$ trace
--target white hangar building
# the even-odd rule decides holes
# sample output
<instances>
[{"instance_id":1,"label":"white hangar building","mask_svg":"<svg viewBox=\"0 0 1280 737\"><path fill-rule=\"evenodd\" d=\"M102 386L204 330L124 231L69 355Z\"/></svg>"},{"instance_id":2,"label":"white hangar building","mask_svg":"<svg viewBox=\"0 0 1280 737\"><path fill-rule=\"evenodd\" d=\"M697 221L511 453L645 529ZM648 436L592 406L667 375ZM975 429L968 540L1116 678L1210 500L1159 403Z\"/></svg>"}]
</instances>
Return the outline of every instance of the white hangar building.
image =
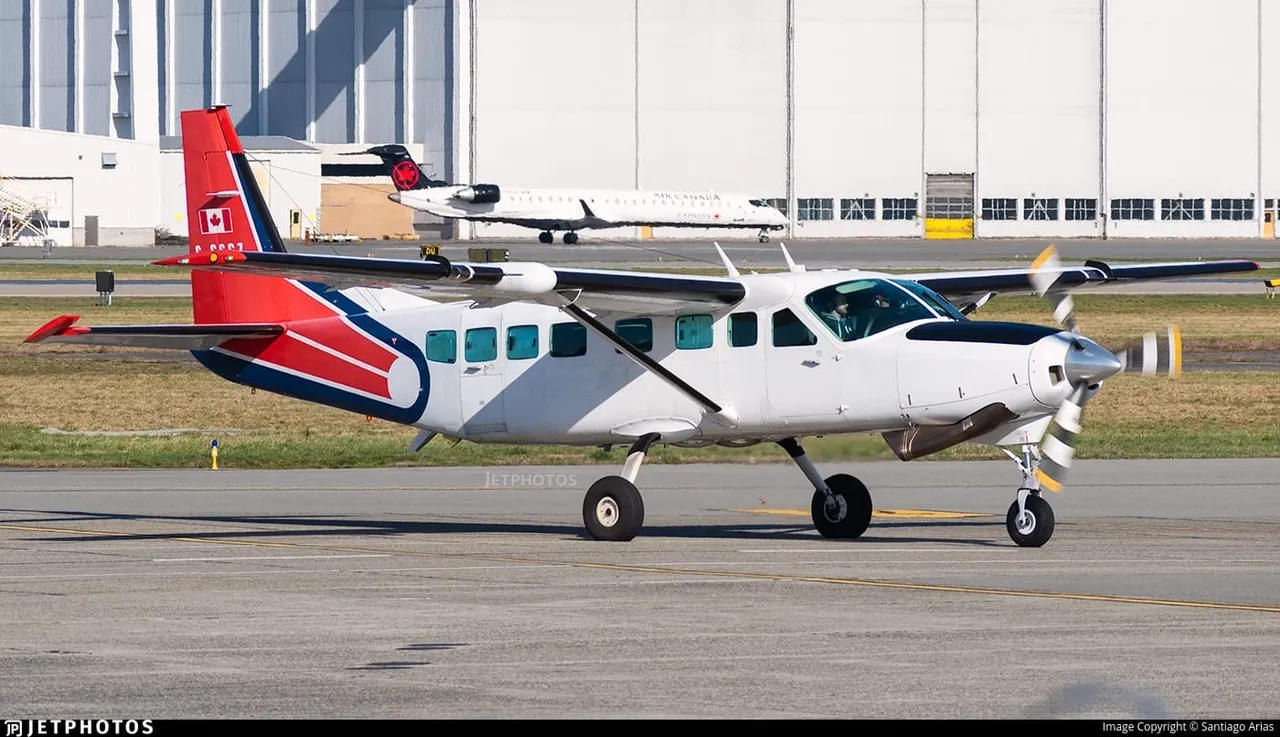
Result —
<instances>
[{"instance_id":1,"label":"white hangar building","mask_svg":"<svg viewBox=\"0 0 1280 737\"><path fill-rule=\"evenodd\" d=\"M377 219L394 231L411 227L385 206L389 183L372 157L337 155L384 143L404 143L438 178L521 187L629 188L737 192L774 201L791 216L791 237L1273 237L1280 182L1280 45L1280 5L1264 0L469 0L17 0L0 3L0 188L47 203L61 242L126 242L175 222L169 156L181 109L227 103L242 135L269 142L278 182L287 169L314 171L319 151L320 191L299 176L271 202L278 223L354 226ZM465 224L458 237L534 237L527 228ZM658 231L653 237L688 237L689 231ZM599 237L634 237L639 232L618 230ZM430 219L415 216L420 233Z\"/></svg>"},{"instance_id":2,"label":"white hangar building","mask_svg":"<svg viewBox=\"0 0 1280 737\"><path fill-rule=\"evenodd\" d=\"M1280 30L1280 4L1256 0L546 0L482 0L471 18L473 127L459 142L459 168L482 182L730 190L778 201L792 217L794 237L1148 237L1270 237L1280 188Z\"/></svg>"}]
</instances>

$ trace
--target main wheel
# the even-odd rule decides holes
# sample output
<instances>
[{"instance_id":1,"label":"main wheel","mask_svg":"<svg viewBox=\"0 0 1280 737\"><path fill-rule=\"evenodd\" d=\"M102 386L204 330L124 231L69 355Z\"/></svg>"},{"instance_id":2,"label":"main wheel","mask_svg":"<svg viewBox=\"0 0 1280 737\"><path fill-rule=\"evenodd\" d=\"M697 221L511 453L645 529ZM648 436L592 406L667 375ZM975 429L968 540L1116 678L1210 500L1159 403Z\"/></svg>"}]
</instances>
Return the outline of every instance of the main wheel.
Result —
<instances>
[{"instance_id":1,"label":"main wheel","mask_svg":"<svg viewBox=\"0 0 1280 737\"><path fill-rule=\"evenodd\" d=\"M816 490L812 499L811 509L813 521L820 534L827 538L856 538L862 535L868 527L872 516L872 500L866 487L859 479L847 474L837 474L824 480L833 493L829 502L822 490Z\"/></svg>"},{"instance_id":2,"label":"main wheel","mask_svg":"<svg viewBox=\"0 0 1280 737\"><path fill-rule=\"evenodd\" d=\"M636 486L621 476L608 476L598 480L589 489L583 501L583 519L588 532L596 540L629 541L635 537L643 523L644 517L643 499Z\"/></svg>"},{"instance_id":3,"label":"main wheel","mask_svg":"<svg viewBox=\"0 0 1280 737\"><path fill-rule=\"evenodd\" d=\"M568 232L563 235L563 240L564 244L571 245L576 244L578 240L578 237L576 233Z\"/></svg>"},{"instance_id":4,"label":"main wheel","mask_svg":"<svg viewBox=\"0 0 1280 737\"><path fill-rule=\"evenodd\" d=\"M1054 530L1055 520L1051 506L1039 494L1029 494L1025 502L1025 514L1020 517L1016 500L1008 510L1006 523L1009 535L1016 544L1023 547L1041 547L1049 541Z\"/></svg>"},{"instance_id":5,"label":"main wheel","mask_svg":"<svg viewBox=\"0 0 1280 737\"><path fill-rule=\"evenodd\" d=\"M554 238L553 234L549 232L543 232L539 234L538 239L541 243L546 244L550 244L553 242Z\"/></svg>"}]
</instances>

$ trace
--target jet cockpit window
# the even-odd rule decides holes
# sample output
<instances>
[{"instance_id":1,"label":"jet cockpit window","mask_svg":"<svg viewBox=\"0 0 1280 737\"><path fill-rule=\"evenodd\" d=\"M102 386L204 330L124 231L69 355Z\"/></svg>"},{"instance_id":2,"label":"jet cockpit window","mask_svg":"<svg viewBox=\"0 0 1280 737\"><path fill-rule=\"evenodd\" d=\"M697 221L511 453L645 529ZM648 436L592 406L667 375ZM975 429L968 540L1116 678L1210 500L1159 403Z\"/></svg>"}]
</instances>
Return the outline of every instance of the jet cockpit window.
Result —
<instances>
[{"instance_id":1,"label":"jet cockpit window","mask_svg":"<svg viewBox=\"0 0 1280 737\"><path fill-rule=\"evenodd\" d=\"M822 321L836 338L845 342L861 339L899 325L925 319L935 319L940 316L912 293L893 283L879 279L859 279L819 289L806 296L806 304Z\"/></svg>"},{"instance_id":2,"label":"jet cockpit window","mask_svg":"<svg viewBox=\"0 0 1280 737\"><path fill-rule=\"evenodd\" d=\"M767 207L768 205L767 201L763 199L752 199L748 201L752 206L759 207Z\"/></svg>"}]
</instances>

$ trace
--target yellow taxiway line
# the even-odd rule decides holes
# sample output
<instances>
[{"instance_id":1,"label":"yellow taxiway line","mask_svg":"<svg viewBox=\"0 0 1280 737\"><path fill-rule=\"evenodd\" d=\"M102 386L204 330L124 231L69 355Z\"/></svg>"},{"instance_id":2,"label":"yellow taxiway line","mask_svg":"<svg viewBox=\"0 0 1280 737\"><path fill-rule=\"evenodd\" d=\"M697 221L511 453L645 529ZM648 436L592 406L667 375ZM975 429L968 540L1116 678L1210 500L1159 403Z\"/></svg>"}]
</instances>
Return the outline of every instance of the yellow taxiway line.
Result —
<instances>
[{"instance_id":1,"label":"yellow taxiway line","mask_svg":"<svg viewBox=\"0 0 1280 737\"><path fill-rule=\"evenodd\" d=\"M935 510L891 509L884 510L873 510L872 517L899 519L955 519L989 517L993 515L978 513L971 513ZM811 511L798 509L755 508L728 509L733 512L790 516L811 517Z\"/></svg>"}]
</instances>

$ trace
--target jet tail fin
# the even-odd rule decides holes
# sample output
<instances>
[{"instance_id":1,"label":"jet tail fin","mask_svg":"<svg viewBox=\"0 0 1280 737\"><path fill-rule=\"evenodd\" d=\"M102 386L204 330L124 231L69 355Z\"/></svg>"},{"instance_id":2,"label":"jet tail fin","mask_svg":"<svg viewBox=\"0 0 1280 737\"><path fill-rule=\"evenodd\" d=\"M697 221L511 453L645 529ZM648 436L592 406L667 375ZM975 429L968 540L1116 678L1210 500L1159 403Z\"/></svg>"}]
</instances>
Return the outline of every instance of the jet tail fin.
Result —
<instances>
[{"instance_id":1,"label":"jet tail fin","mask_svg":"<svg viewBox=\"0 0 1280 737\"><path fill-rule=\"evenodd\" d=\"M450 183L440 180L432 179L412 157L404 146L396 144L374 146L363 153L379 156L398 191L416 190L437 187L450 186Z\"/></svg>"}]
</instances>

